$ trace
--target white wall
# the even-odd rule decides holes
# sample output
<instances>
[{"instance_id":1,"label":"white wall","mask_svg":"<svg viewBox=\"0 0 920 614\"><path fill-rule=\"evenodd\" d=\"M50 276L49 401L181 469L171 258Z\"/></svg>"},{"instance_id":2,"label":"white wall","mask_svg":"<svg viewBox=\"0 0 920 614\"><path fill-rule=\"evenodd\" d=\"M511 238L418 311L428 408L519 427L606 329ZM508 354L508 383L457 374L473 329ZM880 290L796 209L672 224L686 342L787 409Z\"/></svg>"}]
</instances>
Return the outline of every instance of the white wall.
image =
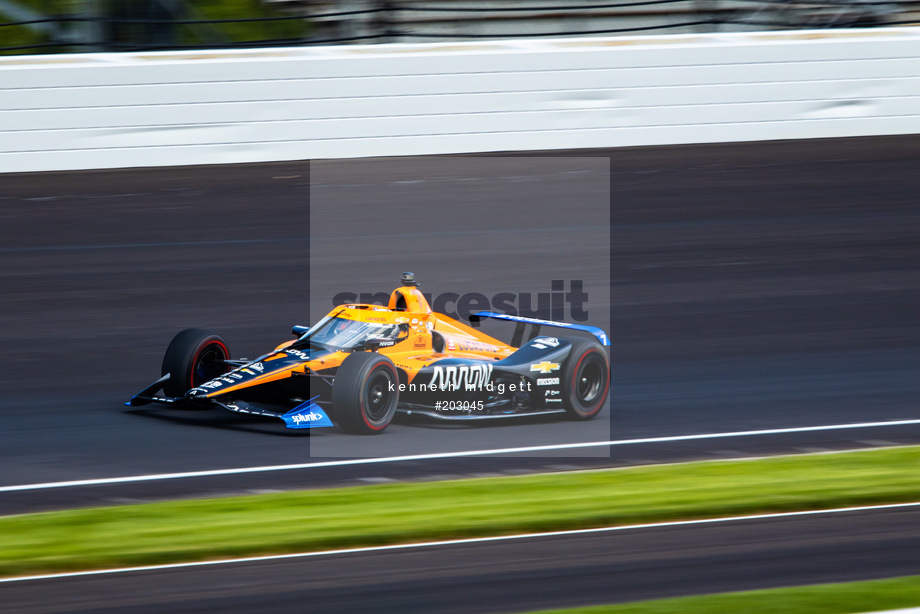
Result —
<instances>
[{"instance_id":1,"label":"white wall","mask_svg":"<svg viewBox=\"0 0 920 614\"><path fill-rule=\"evenodd\" d=\"M0 57L0 172L226 163L352 157L621 146L920 133L920 28L516 41L446 44L324 47L266 50Z\"/></svg>"}]
</instances>

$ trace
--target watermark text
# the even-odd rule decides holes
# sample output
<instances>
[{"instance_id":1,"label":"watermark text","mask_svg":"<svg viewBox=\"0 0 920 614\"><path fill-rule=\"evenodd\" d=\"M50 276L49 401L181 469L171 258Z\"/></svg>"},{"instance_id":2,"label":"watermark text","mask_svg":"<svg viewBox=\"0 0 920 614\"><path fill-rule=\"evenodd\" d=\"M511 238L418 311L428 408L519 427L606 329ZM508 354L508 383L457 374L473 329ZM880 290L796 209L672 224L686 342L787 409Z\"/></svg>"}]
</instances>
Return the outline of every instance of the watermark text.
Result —
<instances>
[{"instance_id":1,"label":"watermark text","mask_svg":"<svg viewBox=\"0 0 920 614\"><path fill-rule=\"evenodd\" d=\"M469 319L470 314L477 311L494 311L510 315L549 320L584 322L588 320L586 306L589 296L583 289L583 280L569 280L567 289L565 280L551 280L551 292L523 293L500 292L489 297L481 293L470 293L462 294L447 292L434 296L430 293L423 293L433 311L444 314L455 319ZM376 304L387 306L391 294L384 292L368 293L340 292L333 297L333 306L349 303Z\"/></svg>"}]
</instances>

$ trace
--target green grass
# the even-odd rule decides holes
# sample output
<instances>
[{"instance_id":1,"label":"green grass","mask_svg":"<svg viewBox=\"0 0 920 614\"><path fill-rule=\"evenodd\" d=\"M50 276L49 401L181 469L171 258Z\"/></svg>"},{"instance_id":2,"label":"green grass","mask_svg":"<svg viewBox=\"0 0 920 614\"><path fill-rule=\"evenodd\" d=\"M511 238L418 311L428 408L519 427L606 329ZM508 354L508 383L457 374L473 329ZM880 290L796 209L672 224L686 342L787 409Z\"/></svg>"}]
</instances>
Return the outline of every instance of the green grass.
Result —
<instances>
[{"instance_id":1,"label":"green grass","mask_svg":"<svg viewBox=\"0 0 920 614\"><path fill-rule=\"evenodd\" d=\"M216 499L75 510L0 518L0 575L7 575L165 563L262 554L294 552L453 538L590 527L920 500L920 446L834 454L799 456L747 461L726 461L520 477L395 484Z\"/></svg>"},{"instance_id":2,"label":"green grass","mask_svg":"<svg viewBox=\"0 0 920 614\"><path fill-rule=\"evenodd\" d=\"M722 614L729 613L760 614L849 614L882 611L920 606L920 575L893 579L754 591L658 600L618 605L609 605L581 608L542 611L536 614Z\"/></svg>"}]
</instances>

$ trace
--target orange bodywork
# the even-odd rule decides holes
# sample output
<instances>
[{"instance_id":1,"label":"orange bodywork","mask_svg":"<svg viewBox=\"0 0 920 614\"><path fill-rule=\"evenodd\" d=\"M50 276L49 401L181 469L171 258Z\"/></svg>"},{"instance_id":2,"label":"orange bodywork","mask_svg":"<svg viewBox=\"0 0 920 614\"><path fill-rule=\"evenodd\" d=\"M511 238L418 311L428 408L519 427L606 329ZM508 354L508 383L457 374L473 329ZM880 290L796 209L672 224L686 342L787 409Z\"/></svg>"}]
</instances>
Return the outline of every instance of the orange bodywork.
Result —
<instances>
[{"instance_id":1,"label":"orange bodywork","mask_svg":"<svg viewBox=\"0 0 920 614\"><path fill-rule=\"evenodd\" d=\"M326 316L379 324L405 324L408 328L408 334L389 347L381 347L376 351L390 358L397 367L406 373L407 383L411 383L420 370L436 361L451 357L498 361L510 355L517 349L462 323L432 311L425 298L417 288L412 286L401 286L392 292L387 307L370 304L347 304L334 308ZM340 351L282 369L272 369L272 361L286 358L297 350L287 350L296 340L291 340L276 347L273 353L262 358L259 363L264 364L265 372L234 385L223 387L208 394L214 397L228 394L253 385L273 382L311 371L321 373L338 368L350 352Z\"/></svg>"}]
</instances>

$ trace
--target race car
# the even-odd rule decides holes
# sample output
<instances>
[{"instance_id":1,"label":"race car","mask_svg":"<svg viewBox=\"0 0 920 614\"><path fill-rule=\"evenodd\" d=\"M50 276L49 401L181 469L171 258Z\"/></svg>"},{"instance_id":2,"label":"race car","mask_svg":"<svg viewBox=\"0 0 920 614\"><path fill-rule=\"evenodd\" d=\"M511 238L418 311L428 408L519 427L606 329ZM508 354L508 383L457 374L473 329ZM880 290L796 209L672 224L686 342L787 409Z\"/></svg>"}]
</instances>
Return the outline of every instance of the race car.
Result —
<instances>
[{"instance_id":1,"label":"race car","mask_svg":"<svg viewBox=\"0 0 920 614\"><path fill-rule=\"evenodd\" d=\"M313 326L294 326L291 333L297 337L254 359L232 359L227 342L218 334L200 329L182 330L169 344L162 363L162 377L125 403L132 406L154 403L187 408L215 407L237 413L280 418L289 430L336 426L352 434L376 434L385 431L397 412L423 415L440 420L469 421L557 413L579 421L593 418L602 410L609 388L608 338L604 331L596 327L483 311L471 314L469 325L431 310L412 273L402 273L400 286L391 293L387 307L371 304L347 304L336 307ZM490 318L517 323L509 344L481 332L481 320ZM593 338L551 336L539 334L546 327L589 333ZM531 329L526 343L524 337L527 327Z\"/></svg>"}]
</instances>

